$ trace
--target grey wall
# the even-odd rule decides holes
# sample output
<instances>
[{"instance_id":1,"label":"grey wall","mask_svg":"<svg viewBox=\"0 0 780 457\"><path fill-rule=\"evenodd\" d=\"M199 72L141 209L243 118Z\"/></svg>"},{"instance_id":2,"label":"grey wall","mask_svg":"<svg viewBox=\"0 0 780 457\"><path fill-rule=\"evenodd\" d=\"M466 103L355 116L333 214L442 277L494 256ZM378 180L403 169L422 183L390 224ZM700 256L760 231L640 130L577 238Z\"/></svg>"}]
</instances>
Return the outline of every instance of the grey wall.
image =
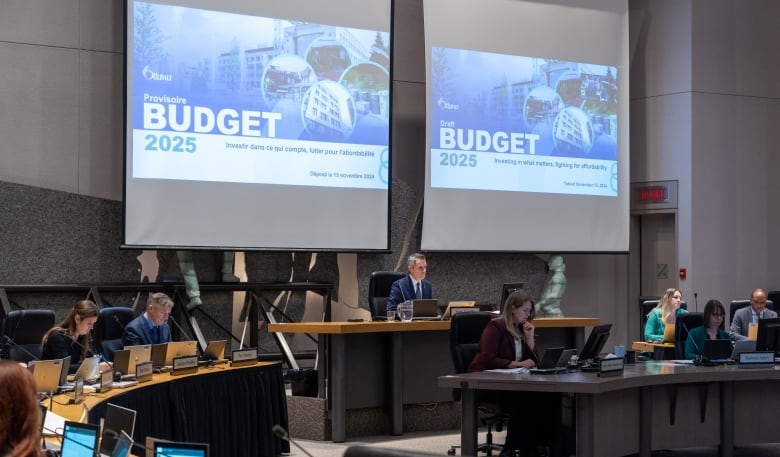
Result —
<instances>
[{"instance_id":1,"label":"grey wall","mask_svg":"<svg viewBox=\"0 0 780 457\"><path fill-rule=\"evenodd\" d=\"M778 163L771 139L778 115L777 50L780 40L771 22L780 6L771 0L630 0L631 97L631 181L680 180L680 205L677 215L679 264L689 267L689 279L680 283L685 295L715 296L723 300L745 296L755 285L780 290L773 262L780 248L772 230L780 220L772 209L778 189L773 178ZM0 6L0 227L0 283L128 282L141 281L140 251L119 249L122 217L122 0L4 0ZM398 268L405 256L419 247L424 163L424 62L421 0L395 0L392 219L391 252L387 254L318 254L314 264L306 253L246 253L246 275L249 280L307 279L332 281L339 285L337 308L345 315L365 313L368 276L372 270ZM638 263L629 255L565 255L569 285L562 305L568 316L594 316L615 324L612 338L616 343L638 339ZM471 299L495 303L501 282L523 280L537 297L544 282L547 253L531 254L430 253L430 276L441 299ZM194 260L204 281L218 279L219 253L199 252ZM160 277L176 277L179 272L170 252L159 252ZM219 297L205 304L229 321L231 300Z\"/></svg>"}]
</instances>

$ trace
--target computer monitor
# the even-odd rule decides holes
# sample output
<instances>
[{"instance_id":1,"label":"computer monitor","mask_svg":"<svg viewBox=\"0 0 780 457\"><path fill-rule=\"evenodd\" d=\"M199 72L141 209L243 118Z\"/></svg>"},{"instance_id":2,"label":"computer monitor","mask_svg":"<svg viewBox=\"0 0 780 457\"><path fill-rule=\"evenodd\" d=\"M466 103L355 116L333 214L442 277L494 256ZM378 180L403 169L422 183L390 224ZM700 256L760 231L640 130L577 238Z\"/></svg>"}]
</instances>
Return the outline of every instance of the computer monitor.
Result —
<instances>
[{"instance_id":1,"label":"computer monitor","mask_svg":"<svg viewBox=\"0 0 780 457\"><path fill-rule=\"evenodd\" d=\"M502 284L500 300L498 304L498 309L503 311L503 306L509 295L516 290L523 289L524 283L522 282L516 282L514 283L504 283Z\"/></svg>"},{"instance_id":2,"label":"computer monitor","mask_svg":"<svg viewBox=\"0 0 780 457\"><path fill-rule=\"evenodd\" d=\"M579 354L579 360L582 361L597 359L609 337L612 324L603 324L594 327Z\"/></svg>"},{"instance_id":3,"label":"computer monitor","mask_svg":"<svg viewBox=\"0 0 780 457\"><path fill-rule=\"evenodd\" d=\"M154 452L154 457L208 457L208 453L209 445L205 443L191 443L164 441L155 441L153 448Z\"/></svg>"},{"instance_id":4,"label":"computer monitor","mask_svg":"<svg viewBox=\"0 0 780 457\"><path fill-rule=\"evenodd\" d=\"M777 357L780 353L780 318L767 318L758 320L755 351L773 351Z\"/></svg>"}]
</instances>

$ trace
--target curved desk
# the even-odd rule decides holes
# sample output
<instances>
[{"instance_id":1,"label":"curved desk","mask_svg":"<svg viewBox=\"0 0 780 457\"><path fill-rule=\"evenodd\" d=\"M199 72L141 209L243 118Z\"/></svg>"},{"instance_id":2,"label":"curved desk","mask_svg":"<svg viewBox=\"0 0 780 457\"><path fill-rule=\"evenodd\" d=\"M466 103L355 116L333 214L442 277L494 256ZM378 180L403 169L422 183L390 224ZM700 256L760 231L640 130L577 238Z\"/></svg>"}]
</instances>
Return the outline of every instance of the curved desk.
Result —
<instances>
[{"instance_id":1,"label":"curved desk","mask_svg":"<svg viewBox=\"0 0 780 457\"><path fill-rule=\"evenodd\" d=\"M650 457L652 449L669 449L699 446L719 446L720 457L732 456L734 445L780 442L775 426L776 412L780 406L780 368L751 369L728 366L705 367L679 364L669 361L650 361L634 365L627 365L622 376L600 378L596 373L571 373L551 375L513 374L489 372L479 372L439 377L439 387L461 388L463 416L461 440L463 455L475 455L477 432L475 394L476 390L508 390L562 392L574 393L576 398L576 417L577 457L620 456L638 453L643 457ZM706 397L700 400L692 388L703 384L713 386ZM709 402L707 416L700 417L699 401ZM673 395L678 401L675 415L670 415L674 412ZM674 394L679 388L681 394L679 398Z\"/></svg>"},{"instance_id":2,"label":"curved desk","mask_svg":"<svg viewBox=\"0 0 780 457\"><path fill-rule=\"evenodd\" d=\"M69 420L80 420L86 407L89 423L97 423L105 415L106 403L114 403L137 411L136 425L133 439L137 443L144 443L147 436L178 441L209 442L211 456L275 456L289 452L289 443L274 436L272 428L276 423L287 429L288 423L286 398L280 363L261 362L256 365L242 368L231 368L228 363L200 369L196 374L185 375L155 374L151 381L122 389L114 389L104 394L99 393L88 395L82 405L67 405L68 394L54 396L52 403L53 411Z\"/></svg>"},{"instance_id":3,"label":"curved desk","mask_svg":"<svg viewBox=\"0 0 780 457\"><path fill-rule=\"evenodd\" d=\"M437 387L437 377L454 372L449 345L450 321L430 321L396 322L377 321L373 322L311 322L268 324L268 331L284 333L309 333L318 335L318 371L319 397L328 399L328 407L331 417L331 440L343 443L346 439L346 413L347 409L390 405L390 433L397 436L403 434L403 405L452 401L452 394ZM544 343L563 340L566 347L582 347L584 328L598 325L599 318L540 318L533 321L540 334L540 351Z\"/></svg>"}]
</instances>

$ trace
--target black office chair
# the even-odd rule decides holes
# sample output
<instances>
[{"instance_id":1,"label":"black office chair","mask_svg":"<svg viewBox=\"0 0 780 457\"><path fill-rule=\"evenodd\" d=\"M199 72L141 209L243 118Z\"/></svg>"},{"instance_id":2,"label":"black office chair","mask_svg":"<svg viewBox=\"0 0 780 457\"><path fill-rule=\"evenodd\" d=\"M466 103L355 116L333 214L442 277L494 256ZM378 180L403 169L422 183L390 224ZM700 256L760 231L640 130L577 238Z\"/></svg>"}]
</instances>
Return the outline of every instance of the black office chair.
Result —
<instances>
[{"instance_id":1,"label":"black office chair","mask_svg":"<svg viewBox=\"0 0 780 457\"><path fill-rule=\"evenodd\" d=\"M31 360L40 360L42 352L42 339L45 333L55 325L55 312L47 309L24 309L11 311L7 316L5 321L3 335L9 338L6 342L4 337L4 352L9 359L28 364Z\"/></svg>"},{"instance_id":2,"label":"black office chair","mask_svg":"<svg viewBox=\"0 0 780 457\"><path fill-rule=\"evenodd\" d=\"M465 373L469 365L477 353L482 332L492 318L491 313L481 312L470 312L468 313L458 313L452 316L450 328L450 349L456 373ZM478 405L478 411L480 422L488 428L485 442L477 446L477 452L485 452L489 457L493 450L501 451L504 446L493 443L492 428L500 432L509 416L495 403L481 401ZM460 401L460 389L454 389L453 394L453 401ZM459 445L454 445L448 451L448 455L454 455Z\"/></svg>"},{"instance_id":3,"label":"black office chair","mask_svg":"<svg viewBox=\"0 0 780 457\"><path fill-rule=\"evenodd\" d=\"M731 300L729 308L729 318L728 325L731 325L736 311L740 309L745 307L750 306L750 300L748 299L746 300ZM772 300L767 300L766 307L771 310L775 310L774 303Z\"/></svg>"},{"instance_id":4,"label":"black office chair","mask_svg":"<svg viewBox=\"0 0 780 457\"><path fill-rule=\"evenodd\" d=\"M394 282L406 276L406 273L393 271L376 271L371 274L369 282L368 299L369 308L373 320L387 320L386 306L387 300L390 294L391 287Z\"/></svg>"},{"instance_id":5,"label":"black office chair","mask_svg":"<svg viewBox=\"0 0 780 457\"><path fill-rule=\"evenodd\" d=\"M691 313L681 314L677 316L675 327L675 339L674 358L679 360L685 358L685 346L689 332L693 328L703 325L703 313L699 312L689 312Z\"/></svg>"},{"instance_id":6,"label":"black office chair","mask_svg":"<svg viewBox=\"0 0 780 457\"><path fill-rule=\"evenodd\" d=\"M122 349L121 338L125 327L134 317L134 313L132 309L128 307L118 306L116 307L106 307L101 309L97 320L93 329L93 337L95 349L101 351L109 361L113 361L114 353L118 350Z\"/></svg>"}]
</instances>

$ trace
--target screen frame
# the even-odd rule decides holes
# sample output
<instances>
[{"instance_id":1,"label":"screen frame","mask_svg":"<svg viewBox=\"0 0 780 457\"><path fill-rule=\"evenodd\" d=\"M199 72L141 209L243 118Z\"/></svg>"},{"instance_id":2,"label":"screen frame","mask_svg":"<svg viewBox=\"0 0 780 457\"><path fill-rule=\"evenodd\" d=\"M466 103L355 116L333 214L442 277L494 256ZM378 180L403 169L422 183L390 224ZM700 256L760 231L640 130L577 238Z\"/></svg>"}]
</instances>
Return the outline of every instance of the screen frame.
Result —
<instances>
[{"instance_id":1,"label":"screen frame","mask_svg":"<svg viewBox=\"0 0 780 457\"><path fill-rule=\"evenodd\" d=\"M591 331L588 338L580 351L578 355L579 361L599 359L598 358L610 335L612 324L601 324L594 327Z\"/></svg>"},{"instance_id":2,"label":"screen frame","mask_svg":"<svg viewBox=\"0 0 780 457\"><path fill-rule=\"evenodd\" d=\"M511 293L517 290L521 290L525 287L523 282L514 282L512 283L503 283L501 289L500 300L498 304L498 309L503 311L504 304L508 298Z\"/></svg>"},{"instance_id":3,"label":"screen frame","mask_svg":"<svg viewBox=\"0 0 780 457\"><path fill-rule=\"evenodd\" d=\"M780 354L780 317L775 318L769 318L759 319L756 337L755 351L773 351L776 355Z\"/></svg>"}]
</instances>

